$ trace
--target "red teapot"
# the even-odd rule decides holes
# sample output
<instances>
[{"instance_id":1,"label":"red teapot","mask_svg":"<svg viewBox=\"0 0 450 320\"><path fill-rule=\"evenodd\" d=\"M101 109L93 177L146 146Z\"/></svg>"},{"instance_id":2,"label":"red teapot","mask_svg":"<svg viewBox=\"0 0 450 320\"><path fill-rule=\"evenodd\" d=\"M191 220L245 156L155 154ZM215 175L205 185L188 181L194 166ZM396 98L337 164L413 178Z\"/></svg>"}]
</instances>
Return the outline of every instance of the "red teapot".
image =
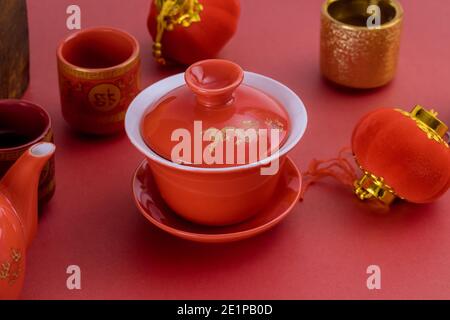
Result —
<instances>
[{"instance_id":1,"label":"red teapot","mask_svg":"<svg viewBox=\"0 0 450 320\"><path fill-rule=\"evenodd\" d=\"M38 185L41 172L48 161L53 155L55 151L55 145L45 142L36 144L23 154L0 181L0 300L9 299L18 299L24 282L25 260L25 254L27 249L30 245L36 233L38 220Z\"/></svg>"}]
</instances>

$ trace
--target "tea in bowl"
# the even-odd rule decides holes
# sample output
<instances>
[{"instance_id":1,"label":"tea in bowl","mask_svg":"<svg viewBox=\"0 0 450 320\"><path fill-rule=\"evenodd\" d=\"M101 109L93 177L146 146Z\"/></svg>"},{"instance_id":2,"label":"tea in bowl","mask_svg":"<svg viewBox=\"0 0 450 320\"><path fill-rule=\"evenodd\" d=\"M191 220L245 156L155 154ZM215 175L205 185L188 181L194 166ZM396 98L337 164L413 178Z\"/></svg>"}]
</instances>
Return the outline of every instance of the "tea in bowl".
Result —
<instances>
[{"instance_id":1,"label":"tea in bowl","mask_svg":"<svg viewBox=\"0 0 450 320\"><path fill-rule=\"evenodd\" d=\"M162 198L178 214L191 222L212 226L232 225L246 220L257 214L271 199L278 182L288 152L297 145L306 129L307 117L305 107L295 93L277 81L251 72L245 72L237 65L229 61L214 59L199 62L189 67L185 74L179 74L160 81L141 92L131 104L126 115L125 126L129 139L138 150L146 156Z\"/></svg>"}]
</instances>

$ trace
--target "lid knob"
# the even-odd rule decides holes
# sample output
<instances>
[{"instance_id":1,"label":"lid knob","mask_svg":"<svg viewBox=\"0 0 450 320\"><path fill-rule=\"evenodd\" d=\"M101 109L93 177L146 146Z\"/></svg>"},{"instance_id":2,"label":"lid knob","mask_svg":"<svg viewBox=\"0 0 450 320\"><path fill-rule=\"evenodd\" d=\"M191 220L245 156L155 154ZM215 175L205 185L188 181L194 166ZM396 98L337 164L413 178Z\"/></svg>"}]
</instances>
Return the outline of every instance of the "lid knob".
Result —
<instances>
[{"instance_id":1,"label":"lid knob","mask_svg":"<svg viewBox=\"0 0 450 320\"><path fill-rule=\"evenodd\" d=\"M185 71L185 80L188 86L194 93L197 97L197 100L200 105L207 107L219 107L227 105L233 101L233 93L236 89L243 81L244 73L240 66L230 61L218 59L211 59L209 60L203 60L192 65Z\"/></svg>"}]
</instances>

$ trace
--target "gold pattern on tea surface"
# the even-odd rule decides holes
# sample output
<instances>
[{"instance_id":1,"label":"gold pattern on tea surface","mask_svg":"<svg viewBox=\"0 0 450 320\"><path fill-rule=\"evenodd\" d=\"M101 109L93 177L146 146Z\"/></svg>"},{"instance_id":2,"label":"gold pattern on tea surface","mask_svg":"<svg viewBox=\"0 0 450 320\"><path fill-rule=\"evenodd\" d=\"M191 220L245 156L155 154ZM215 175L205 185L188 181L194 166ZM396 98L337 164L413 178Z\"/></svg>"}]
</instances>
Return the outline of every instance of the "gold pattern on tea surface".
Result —
<instances>
[{"instance_id":1,"label":"gold pattern on tea surface","mask_svg":"<svg viewBox=\"0 0 450 320\"><path fill-rule=\"evenodd\" d=\"M13 285L18 279L22 270L20 264L22 259L22 255L19 250L12 248L10 254L10 261L7 261L0 264L0 281L5 280L3 281L8 281L8 285Z\"/></svg>"},{"instance_id":2,"label":"gold pattern on tea surface","mask_svg":"<svg viewBox=\"0 0 450 320\"><path fill-rule=\"evenodd\" d=\"M283 130L284 128L284 127L283 123L276 119L269 119L269 118L265 120L265 124L272 129L276 129Z\"/></svg>"}]
</instances>

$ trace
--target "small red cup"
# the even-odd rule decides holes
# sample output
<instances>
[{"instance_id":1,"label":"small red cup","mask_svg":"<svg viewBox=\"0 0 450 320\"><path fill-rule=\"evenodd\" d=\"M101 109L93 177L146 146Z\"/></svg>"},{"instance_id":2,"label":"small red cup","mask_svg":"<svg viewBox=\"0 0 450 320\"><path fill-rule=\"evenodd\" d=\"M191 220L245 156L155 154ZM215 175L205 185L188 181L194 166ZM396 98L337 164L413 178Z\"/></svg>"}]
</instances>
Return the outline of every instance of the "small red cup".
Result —
<instances>
[{"instance_id":1,"label":"small red cup","mask_svg":"<svg viewBox=\"0 0 450 320\"><path fill-rule=\"evenodd\" d=\"M133 36L123 31L106 27L95 27L76 32L63 40L57 51L60 94L62 110L65 120L76 130L85 133L103 135L112 134L123 131L125 115L129 105L139 91L140 85L140 69L139 44Z\"/></svg>"},{"instance_id":2,"label":"small red cup","mask_svg":"<svg viewBox=\"0 0 450 320\"><path fill-rule=\"evenodd\" d=\"M40 142L53 142L53 136L50 116L45 109L35 104L21 100L0 100L0 180L19 157L33 145ZM41 205L49 201L55 193L55 162L53 157L48 163L41 174L39 186L39 204Z\"/></svg>"}]
</instances>

